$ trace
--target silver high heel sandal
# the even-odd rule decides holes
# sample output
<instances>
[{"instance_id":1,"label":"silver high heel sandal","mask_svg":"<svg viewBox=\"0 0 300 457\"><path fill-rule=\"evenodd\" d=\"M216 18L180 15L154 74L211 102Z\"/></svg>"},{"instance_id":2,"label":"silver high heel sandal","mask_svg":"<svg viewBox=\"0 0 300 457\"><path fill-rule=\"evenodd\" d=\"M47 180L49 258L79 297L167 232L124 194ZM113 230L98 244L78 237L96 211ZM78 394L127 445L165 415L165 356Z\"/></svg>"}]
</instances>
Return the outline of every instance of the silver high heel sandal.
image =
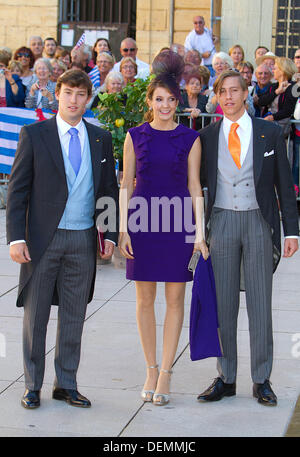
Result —
<instances>
[{"instance_id":1,"label":"silver high heel sandal","mask_svg":"<svg viewBox=\"0 0 300 457\"><path fill-rule=\"evenodd\" d=\"M147 390L143 389L141 392L141 397L144 402L152 402L153 396L155 391L153 390ZM146 368L150 369L154 369L158 368L158 364L154 365L156 366L149 366Z\"/></svg>"},{"instance_id":2,"label":"silver high heel sandal","mask_svg":"<svg viewBox=\"0 0 300 457\"><path fill-rule=\"evenodd\" d=\"M152 403L158 406L163 406L169 403L169 398L170 398L169 394L155 393L154 392ZM171 375L173 372L174 371L170 370L161 369L160 371L167 373Z\"/></svg>"}]
</instances>

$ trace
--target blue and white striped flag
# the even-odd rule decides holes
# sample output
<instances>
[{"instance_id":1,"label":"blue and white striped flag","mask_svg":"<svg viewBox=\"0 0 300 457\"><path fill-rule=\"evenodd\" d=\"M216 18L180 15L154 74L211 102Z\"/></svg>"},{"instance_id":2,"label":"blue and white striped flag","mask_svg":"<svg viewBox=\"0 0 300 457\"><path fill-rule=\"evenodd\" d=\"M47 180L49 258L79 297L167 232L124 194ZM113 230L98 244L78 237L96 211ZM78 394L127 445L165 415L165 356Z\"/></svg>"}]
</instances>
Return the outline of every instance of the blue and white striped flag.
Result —
<instances>
[{"instance_id":1,"label":"blue and white striped flag","mask_svg":"<svg viewBox=\"0 0 300 457\"><path fill-rule=\"evenodd\" d=\"M75 50L76 49L80 48L84 43L85 41L85 33L83 33L78 41L75 46Z\"/></svg>"},{"instance_id":2,"label":"blue and white striped flag","mask_svg":"<svg viewBox=\"0 0 300 457\"><path fill-rule=\"evenodd\" d=\"M0 108L0 173L10 174L19 138L19 134L22 127L33 123L39 121L36 111L34 110L23 108L11 108ZM85 120L99 126L100 124L98 120L94 117L94 113L88 109L84 115ZM54 115L53 111L43 110L43 116L47 119Z\"/></svg>"}]
</instances>

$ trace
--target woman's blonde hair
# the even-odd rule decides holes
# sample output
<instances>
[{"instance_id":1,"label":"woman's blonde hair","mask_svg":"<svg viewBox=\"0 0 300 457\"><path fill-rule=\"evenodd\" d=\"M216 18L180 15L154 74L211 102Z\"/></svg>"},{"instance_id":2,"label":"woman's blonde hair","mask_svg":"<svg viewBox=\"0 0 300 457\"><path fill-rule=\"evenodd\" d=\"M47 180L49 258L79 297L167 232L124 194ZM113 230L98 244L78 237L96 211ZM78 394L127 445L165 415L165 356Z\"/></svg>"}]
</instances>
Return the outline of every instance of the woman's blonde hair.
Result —
<instances>
[{"instance_id":1,"label":"woman's blonde hair","mask_svg":"<svg viewBox=\"0 0 300 457\"><path fill-rule=\"evenodd\" d=\"M137 72L138 68L136 63L134 59L132 57L128 56L129 57L125 57L121 60L120 67L120 72L122 72L122 69L125 64L129 62L130 63L134 66L135 70L135 74L137 74Z\"/></svg>"},{"instance_id":2,"label":"woman's blonde hair","mask_svg":"<svg viewBox=\"0 0 300 457\"><path fill-rule=\"evenodd\" d=\"M22 66L20 62L16 60L11 60L8 66L8 69L12 71L16 68L18 68L18 69L22 75L23 70Z\"/></svg>"},{"instance_id":3,"label":"woman's blonde hair","mask_svg":"<svg viewBox=\"0 0 300 457\"><path fill-rule=\"evenodd\" d=\"M228 53L230 57L232 53L235 48L239 48L241 50L242 54L242 61L244 61L245 56L244 51L241 45L237 44L233 46L229 49Z\"/></svg>"},{"instance_id":4,"label":"woman's blonde hair","mask_svg":"<svg viewBox=\"0 0 300 457\"><path fill-rule=\"evenodd\" d=\"M298 72L297 68L294 62L290 59L286 57L276 57L275 62L278 67L284 74L288 80L290 80L294 74Z\"/></svg>"}]
</instances>

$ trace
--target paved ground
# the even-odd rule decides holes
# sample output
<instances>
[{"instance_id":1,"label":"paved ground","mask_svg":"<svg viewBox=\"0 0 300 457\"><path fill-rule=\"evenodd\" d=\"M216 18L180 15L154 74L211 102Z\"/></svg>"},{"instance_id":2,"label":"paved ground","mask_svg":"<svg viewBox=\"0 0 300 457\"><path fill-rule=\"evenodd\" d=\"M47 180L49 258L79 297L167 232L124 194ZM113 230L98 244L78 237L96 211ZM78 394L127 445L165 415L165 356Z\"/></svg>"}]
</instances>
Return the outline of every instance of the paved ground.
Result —
<instances>
[{"instance_id":1,"label":"paved ground","mask_svg":"<svg viewBox=\"0 0 300 457\"><path fill-rule=\"evenodd\" d=\"M78 378L79 390L93 401L92 408L85 410L70 407L66 404L50 399L54 374L53 362L56 328L56 307L52 309L47 338L46 373L41 397L42 405L38 410L28 411L21 407L20 400L24 390L21 337L23 311L15 306L18 278L18 266L9 260L5 237L5 211L0 209L0 343L0 437L142 437L279 437L285 435L293 415L300 390L300 291L299 283L300 254L289 260L282 259L274 278L273 320L274 330L274 366L271 380L279 402L276 408L262 407L252 396L252 385L250 377L248 323L244 297L242 293L238 330L239 354L239 366L237 382L237 396L210 404L199 404L195 397L208 386L216 375L215 359L209 359L199 362L190 362L188 336L189 309L191 285L189 285L186 296L185 319L172 379L171 392L171 402L166 407L157 407L151 404L143 405L139 395L145 376L145 367L135 320L135 296L134 283L125 279L124 261L116 256L110 265L98 265L97 279L94 300L89 306L83 335L82 356ZM164 312L164 294L163 285L159 285L156 304L159 347L161 347ZM299 413L297 421L289 430L292 436L299 435ZM162 360L159 352L158 361Z\"/></svg>"}]
</instances>

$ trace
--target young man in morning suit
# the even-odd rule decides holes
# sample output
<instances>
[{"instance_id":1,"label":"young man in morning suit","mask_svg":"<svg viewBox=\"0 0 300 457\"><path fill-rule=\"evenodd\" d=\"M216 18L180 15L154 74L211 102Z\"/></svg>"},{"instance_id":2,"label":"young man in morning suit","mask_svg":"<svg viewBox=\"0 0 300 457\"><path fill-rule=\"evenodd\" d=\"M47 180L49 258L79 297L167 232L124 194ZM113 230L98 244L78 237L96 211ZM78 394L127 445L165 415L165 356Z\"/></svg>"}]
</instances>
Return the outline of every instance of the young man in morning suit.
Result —
<instances>
[{"instance_id":1,"label":"young man in morning suit","mask_svg":"<svg viewBox=\"0 0 300 457\"><path fill-rule=\"evenodd\" d=\"M40 404L40 392L43 382L45 363L45 339L51 304L58 304L58 325L55 358L56 379L54 383L53 398L65 401L73 406L89 407L91 402L77 391L76 377L80 356L81 339L87 303L92 299L95 278L97 242L95 225L97 200L103 196L111 198L117 211L118 191L112 149L111 134L81 119L91 95L92 87L89 77L81 70L69 70L59 78L56 88L56 97L59 103L58 115L43 122L33 124L22 128L9 183L7 203L7 240L10 245L11 259L21 264L19 289L17 306L24 306L23 341L24 372L26 389L21 403L26 408L37 408ZM111 257L117 238L117 229L113 228L105 234L105 258Z\"/></svg>"},{"instance_id":2,"label":"young man in morning suit","mask_svg":"<svg viewBox=\"0 0 300 457\"><path fill-rule=\"evenodd\" d=\"M277 399L269 383L271 373L273 356L272 317L271 313L272 275L280 259L280 220L275 188L278 194L285 238L284 245L284 257L290 257L298 250L298 218L295 195L290 167L287 158L285 141L280 128L273 123L250 117L245 110L245 102L247 98L247 87L242 77L237 72L225 71L215 83L214 90L224 114L223 120L212 124L200 132L202 148L203 166L202 171L208 191L208 201L206 211L206 222L211 258L215 276L218 307L218 313L224 357L218 359L217 365L219 376L207 390L198 396L198 401L215 401L227 396L236 395L237 352L237 322L239 301L241 264L244 274L247 308L249 319L249 325L251 356L251 374L253 382L253 394L262 405L277 405Z\"/></svg>"}]
</instances>

